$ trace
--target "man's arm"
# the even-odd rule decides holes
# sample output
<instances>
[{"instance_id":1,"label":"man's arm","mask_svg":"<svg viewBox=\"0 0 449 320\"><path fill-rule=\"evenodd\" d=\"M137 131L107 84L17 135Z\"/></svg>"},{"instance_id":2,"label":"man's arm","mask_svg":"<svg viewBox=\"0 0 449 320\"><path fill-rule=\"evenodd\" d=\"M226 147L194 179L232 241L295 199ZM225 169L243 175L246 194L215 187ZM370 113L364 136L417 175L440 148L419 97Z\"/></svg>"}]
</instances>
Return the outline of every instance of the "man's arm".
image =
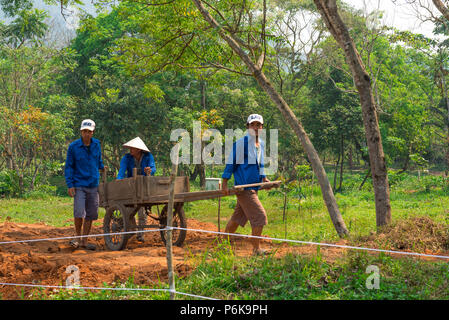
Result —
<instances>
[{"instance_id":1,"label":"man's arm","mask_svg":"<svg viewBox=\"0 0 449 320\"><path fill-rule=\"evenodd\" d=\"M118 171L117 178L115 179L119 180L125 178L125 176L127 168L126 155L122 157L120 164L119 173Z\"/></svg>"},{"instance_id":2,"label":"man's arm","mask_svg":"<svg viewBox=\"0 0 449 320\"><path fill-rule=\"evenodd\" d=\"M101 143L99 143L99 168L100 170L104 170L104 166L102 158L101 145Z\"/></svg>"},{"instance_id":3,"label":"man's arm","mask_svg":"<svg viewBox=\"0 0 449 320\"><path fill-rule=\"evenodd\" d=\"M227 195L229 194L228 185L228 179L223 179L222 182L222 191L224 191L224 194Z\"/></svg>"},{"instance_id":4,"label":"man's arm","mask_svg":"<svg viewBox=\"0 0 449 320\"><path fill-rule=\"evenodd\" d=\"M74 197L75 193L75 189L73 184L74 160L73 151L71 146L68 147L65 165L65 178L68 189L68 193L70 197Z\"/></svg>"},{"instance_id":5,"label":"man's arm","mask_svg":"<svg viewBox=\"0 0 449 320\"><path fill-rule=\"evenodd\" d=\"M148 165L145 169L146 174L149 175L154 176L154 175L156 171L156 167L154 158L152 154L150 152L149 155L149 161ZM148 174L147 172L148 170Z\"/></svg>"},{"instance_id":6,"label":"man's arm","mask_svg":"<svg viewBox=\"0 0 449 320\"><path fill-rule=\"evenodd\" d=\"M222 176L223 181L224 179L229 180L234 172L235 172L237 164L236 160L236 143L234 143L233 146L232 150L228 156L225 163L226 163L226 165Z\"/></svg>"}]
</instances>

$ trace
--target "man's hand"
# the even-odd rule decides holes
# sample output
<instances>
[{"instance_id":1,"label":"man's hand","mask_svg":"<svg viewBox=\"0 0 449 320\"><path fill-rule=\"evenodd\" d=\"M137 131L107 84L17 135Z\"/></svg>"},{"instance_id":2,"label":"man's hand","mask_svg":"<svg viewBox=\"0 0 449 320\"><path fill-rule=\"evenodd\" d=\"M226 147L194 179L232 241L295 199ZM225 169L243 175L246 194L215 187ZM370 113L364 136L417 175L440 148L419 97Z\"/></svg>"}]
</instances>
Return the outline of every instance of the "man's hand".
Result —
<instances>
[{"instance_id":1,"label":"man's hand","mask_svg":"<svg viewBox=\"0 0 449 320\"><path fill-rule=\"evenodd\" d=\"M76 192L74 187L70 188L68 188L68 193L70 197L74 197Z\"/></svg>"},{"instance_id":2,"label":"man's hand","mask_svg":"<svg viewBox=\"0 0 449 320\"><path fill-rule=\"evenodd\" d=\"M262 180L263 183L269 182L271 181L267 178L265 176ZM263 189L265 189L269 190L273 188L273 186L263 186Z\"/></svg>"},{"instance_id":3,"label":"man's hand","mask_svg":"<svg viewBox=\"0 0 449 320\"><path fill-rule=\"evenodd\" d=\"M151 167L145 167L144 170L145 173L148 177L151 173Z\"/></svg>"},{"instance_id":4,"label":"man's hand","mask_svg":"<svg viewBox=\"0 0 449 320\"><path fill-rule=\"evenodd\" d=\"M227 179L223 179L222 184L222 190L224 193L224 195L229 195L229 191L227 181L228 181Z\"/></svg>"}]
</instances>

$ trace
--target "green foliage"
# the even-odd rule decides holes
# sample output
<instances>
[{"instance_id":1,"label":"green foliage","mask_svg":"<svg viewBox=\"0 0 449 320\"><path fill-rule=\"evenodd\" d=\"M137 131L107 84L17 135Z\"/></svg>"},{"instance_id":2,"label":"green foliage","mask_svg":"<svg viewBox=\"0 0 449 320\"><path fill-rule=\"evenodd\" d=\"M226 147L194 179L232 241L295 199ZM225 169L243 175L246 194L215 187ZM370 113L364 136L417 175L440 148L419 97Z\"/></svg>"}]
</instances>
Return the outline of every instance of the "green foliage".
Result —
<instances>
[{"instance_id":1,"label":"green foliage","mask_svg":"<svg viewBox=\"0 0 449 320\"><path fill-rule=\"evenodd\" d=\"M389 170L388 173L388 178L389 186L391 187L397 184L401 181L405 179L407 175L404 171L400 170Z\"/></svg>"},{"instance_id":2,"label":"green foliage","mask_svg":"<svg viewBox=\"0 0 449 320\"><path fill-rule=\"evenodd\" d=\"M15 171L11 170L2 170L4 171L0 171L0 196L3 197L7 196L5 197L17 196L20 194L20 190L18 182L18 177Z\"/></svg>"},{"instance_id":3,"label":"green foliage","mask_svg":"<svg viewBox=\"0 0 449 320\"><path fill-rule=\"evenodd\" d=\"M28 10L32 8L33 7L32 2L33 1L25 0L0 0L0 7L6 16L13 17L19 12L22 10Z\"/></svg>"}]
</instances>

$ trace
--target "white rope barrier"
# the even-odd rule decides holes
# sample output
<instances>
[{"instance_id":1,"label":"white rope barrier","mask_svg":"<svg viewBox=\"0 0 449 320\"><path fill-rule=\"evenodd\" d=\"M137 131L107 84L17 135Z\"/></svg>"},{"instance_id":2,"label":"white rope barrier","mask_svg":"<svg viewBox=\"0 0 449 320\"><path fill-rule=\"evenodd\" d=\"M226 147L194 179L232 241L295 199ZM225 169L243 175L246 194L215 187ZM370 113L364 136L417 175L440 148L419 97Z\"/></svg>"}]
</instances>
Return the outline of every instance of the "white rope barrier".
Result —
<instances>
[{"instance_id":1,"label":"white rope barrier","mask_svg":"<svg viewBox=\"0 0 449 320\"><path fill-rule=\"evenodd\" d=\"M0 282L0 286L10 286L33 287L38 288L61 289L65 289L69 290L73 289L80 290L99 290L122 291L146 291L163 292L167 292L170 290L168 289L161 289L139 288L126 288L128 287L123 288L107 287L91 287L75 286L77 285L71 286L66 286L48 285L28 284L10 283L6 283Z\"/></svg>"},{"instance_id":2,"label":"white rope barrier","mask_svg":"<svg viewBox=\"0 0 449 320\"><path fill-rule=\"evenodd\" d=\"M48 241L62 240L87 237L96 237L109 235L132 234L151 232L166 231L173 229L190 231L207 233L221 235L250 238L256 238L264 240L268 240L301 244L307 244L311 245L333 247L347 249L361 250L394 254L398 254L443 259L449 259L449 256L427 254L412 252L400 251L372 248L333 244L325 243L278 238L257 236L223 232L177 227L168 227L161 229L144 230L110 233L96 234L77 236L60 237L22 240L6 241L0 242L0 245L29 242Z\"/></svg>"},{"instance_id":3,"label":"white rope barrier","mask_svg":"<svg viewBox=\"0 0 449 320\"><path fill-rule=\"evenodd\" d=\"M131 234L162 231L166 231L169 229L167 228L163 228L163 229L141 230L135 231L131 231L112 233L92 234L88 235L74 236L61 237L49 238L34 239L22 240L4 241L0 242L0 245L8 244L32 242L49 241L64 240L71 239L75 239L91 237L96 237L112 235Z\"/></svg>"},{"instance_id":4,"label":"white rope barrier","mask_svg":"<svg viewBox=\"0 0 449 320\"><path fill-rule=\"evenodd\" d=\"M347 249L361 250L386 253L391 254L396 254L434 258L449 259L449 256L425 254L413 252L398 251L373 248L361 247L344 245L316 242L287 239L239 234L235 233L229 233L214 231L177 227L168 227L161 229L143 230L123 232L113 233L93 234L89 235L65 237L48 238L8 241L2 241L0 244L8 244L29 242L48 241L62 240L69 239L87 237L95 237L109 235L132 234L148 232L152 232L174 230L181 230L206 233L236 237L251 238L284 242L288 242L292 243L331 247ZM170 292L178 294L202 299L215 300L220 300L214 298L186 293L168 289L131 288L91 287L69 286L42 285L32 284L4 283L0 282L0 286L13 286L36 287L42 288L65 289L103 290L124 291L122 290L137 291Z\"/></svg>"},{"instance_id":5,"label":"white rope barrier","mask_svg":"<svg viewBox=\"0 0 449 320\"><path fill-rule=\"evenodd\" d=\"M203 296L197 295L186 293L180 292L176 290L172 291L177 294L179 294L187 296L199 298L209 300L221 300L219 299Z\"/></svg>"},{"instance_id":6,"label":"white rope barrier","mask_svg":"<svg viewBox=\"0 0 449 320\"><path fill-rule=\"evenodd\" d=\"M204 299L209 300L219 300L219 299L187 293L182 292L174 290L166 289L137 288L130 288L126 287L122 288L112 287L99 287L79 286L73 285L75 286L68 286L46 285L31 284L15 283L8 283L0 282L0 286L13 286L26 287L39 288L56 289L60 289L73 290L71 289L80 290L98 290L121 291L131 291L154 292L171 292L182 295Z\"/></svg>"},{"instance_id":7,"label":"white rope barrier","mask_svg":"<svg viewBox=\"0 0 449 320\"><path fill-rule=\"evenodd\" d=\"M240 237L261 239L266 240L270 240L284 242L288 242L300 244L305 244L321 246L335 247L349 249L362 250L379 252L395 254L399 254L408 255L428 257L434 258L449 259L449 256L435 255L401 251L389 250L373 248L361 247L342 245L325 243L305 241L287 239L267 237L248 235L239 234L235 233L229 233L214 231L176 227L172 227L172 229L185 230L199 232L209 233L221 235L234 236Z\"/></svg>"}]
</instances>

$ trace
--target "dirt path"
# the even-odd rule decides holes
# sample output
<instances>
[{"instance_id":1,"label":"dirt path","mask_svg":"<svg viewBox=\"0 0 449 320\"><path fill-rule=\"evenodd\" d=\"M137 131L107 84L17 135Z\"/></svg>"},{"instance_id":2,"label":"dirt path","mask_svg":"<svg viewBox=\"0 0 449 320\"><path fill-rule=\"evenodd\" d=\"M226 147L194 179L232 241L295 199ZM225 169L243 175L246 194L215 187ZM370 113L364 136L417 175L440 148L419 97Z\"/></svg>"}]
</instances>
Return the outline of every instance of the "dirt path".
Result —
<instances>
[{"instance_id":1,"label":"dirt path","mask_svg":"<svg viewBox=\"0 0 449 320\"><path fill-rule=\"evenodd\" d=\"M81 286L92 286L97 287L118 282L124 283L133 275L135 284L147 284L167 281L166 250L158 232L146 232L144 243L137 242L134 237L130 239L126 249L121 251L111 251L106 248L102 236L88 239L97 245L97 251L90 251L83 249L73 250L68 244L68 240L59 240L6 244L0 244L0 282L7 283L39 284L46 285L65 285L69 274L65 272L69 266L74 265L79 268L80 282ZM73 227L56 228L42 224L26 224L7 221L0 225L0 241L12 241L73 236ZM174 265L178 276L187 276L192 270L190 256L203 253L208 248L216 247L217 243L216 235L200 232L188 231L183 247L174 247ZM312 253L317 251L314 246L305 246L293 248L287 244L275 245L268 241L264 241L264 247L271 248L276 248L276 255L283 255L293 250ZM237 238L233 243L235 253L239 256L251 255L251 247L248 241L242 238ZM0 289L1 299L15 299L19 297L20 288L2 285ZM212 224L189 219L188 224L189 228L216 231L216 226ZM91 234L102 234L102 228L94 225ZM333 254L341 254L341 249L335 248ZM25 298L27 293L32 289L25 289Z\"/></svg>"},{"instance_id":2,"label":"dirt path","mask_svg":"<svg viewBox=\"0 0 449 320\"><path fill-rule=\"evenodd\" d=\"M6 244L0 244L0 283L36 284L45 285L66 285L66 280L69 275L66 271L68 267L74 265L79 268L80 286L98 287L120 283L124 283L132 276L136 285L146 285L167 281L166 249L158 232L146 232L144 243L137 242L134 236L130 239L125 250L119 251L111 251L106 248L102 237L90 238L89 242L94 242L97 246L97 251L90 251L83 249L73 250L69 245L67 240L59 240ZM193 268L191 256L203 254L207 249L218 247L216 235L207 233L188 231L183 247L174 247L174 255L173 260L176 272L180 276L186 276L192 272ZM73 227L56 228L42 224L25 224L6 221L0 225L0 242L73 236ZM304 255L315 255L318 248L314 245L292 246L286 243L278 244L264 239L263 248L274 249L276 258L291 252ZM234 251L237 256L251 256L251 246L248 239L237 237L232 243ZM324 259L330 261L343 256L348 249L333 247L321 247L320 253ZM0 285L0 299L15 299L20 298L21 287ZM205 223L189 218L187 224L189 228L216 231L216 226L210 223ZM98 226L94 226L91 234L102 234L102 228ZM371 247L376 247L374 239L367 239L366 246ZM33 288L28 288L24 290L26 299ZM340 240L338 244L349 245L348 240ZM430 230L433 240L435 240L434 231ZM398 230L394 229L394 234L398 234ZM427 252L437 254L442 252Z\"/></svg>"}]
</instances>

